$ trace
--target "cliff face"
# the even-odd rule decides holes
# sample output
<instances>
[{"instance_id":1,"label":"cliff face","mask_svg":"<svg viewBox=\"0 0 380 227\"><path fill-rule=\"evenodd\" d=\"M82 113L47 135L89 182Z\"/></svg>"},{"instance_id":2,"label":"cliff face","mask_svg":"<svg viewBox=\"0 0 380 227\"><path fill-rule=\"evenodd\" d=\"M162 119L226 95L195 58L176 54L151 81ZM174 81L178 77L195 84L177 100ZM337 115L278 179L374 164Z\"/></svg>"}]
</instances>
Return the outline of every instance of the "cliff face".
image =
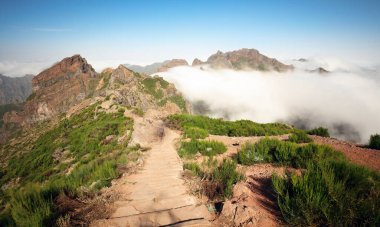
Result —
<instances>
[{"instance_id":1,"label":"cliff face","mask_svg":"<svg viewBox=\"0 0 380 227\"><path fill-rule=\"evenodd\" d=\"M16 113L14 112L6 113L4 117L4 122L9 123L11 122L23 125L51 118L51 117L64 112L87 96L93 93L99 80L97 74L90 64L89 65L85 59L78 55L76 55L64 59L60 62L45 70L32 79L33 92L28 99L24 106L24 111Z\"/></svg>"},{"instance_id":2,"label":"cliff face","mask_svg":"<svg viewBox=\"0 0 380 227\"><path fill-rule=\"evenodd\" d=\"M32 93L32 81L33 75L26 75L22 77L8 77L0 74L0 105L9 104L14 104L24 102L28 96Z\"/></svg>"},{"instance_id":3,"label":"cliff face","mask_svg":"<svg viewBox=\"0 0 380 227\"><path fill-rule=\"evenodd\" d=\"M284 64L273 58L270 58L264 55L260 54L260 52L254 49L247 49L245 48L238 50L224 53L220 51L210 56L205 63L210 65L212 68L221 69L247 70L272 71L272 70L280 72L284 72L293 69L293 66Z\"/></svg>"}]
</instances>

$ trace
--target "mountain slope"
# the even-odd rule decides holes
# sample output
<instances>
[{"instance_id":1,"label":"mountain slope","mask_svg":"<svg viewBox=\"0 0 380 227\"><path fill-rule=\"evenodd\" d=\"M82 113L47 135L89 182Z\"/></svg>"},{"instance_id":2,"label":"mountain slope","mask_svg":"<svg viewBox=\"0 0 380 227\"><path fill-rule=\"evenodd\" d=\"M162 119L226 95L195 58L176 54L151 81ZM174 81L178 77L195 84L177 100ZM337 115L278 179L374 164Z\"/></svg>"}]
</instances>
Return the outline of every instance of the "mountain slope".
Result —
<instances>
[{"instance_id":1,"label":"mountain slope","mask_svg":"<svg viewBox=\"0 0 380 227\"><path fill-rule=\"evenodd\" d=\"M32 92L32 81L33 75L26 75L22 77L8 77L0 74L0 105L7 104L13 104L20 103L26 100L26 99Z\"/></svg>"},{"instance_id":2,"label":"mountain slope","mask_svg":"<svg viewBox=\"0 0 380 227\"><path fill-rule=\"evenodd\" d=\"M262 54L258 51L254 49L249 49L245 48L238 50L224 53L220 51L210 56L205 63L216 69L222 69L247 70L272 71L272 70L280 72L288 71L293 69L293 65L286 65L273 58L270 58ZM195 66L201 63L198 59L194 61Z\"/></svg>"},{"instance_id":3,"label":"mountain slope","mask_svg":"<svg viewBox=\"0 0 380 227\"><path fill-rule=\"evenodd\" d=\"M50 68L45 70L33 78L32 82L33 88L33 93L28 99L24 106L24 111L17 113L7 113L4 117L4 122L8 123L12 122L21 125L29 124L50 118L68 110L68 108L81 101L93 93L100 78L92 67L85 59L78 55L75 55L64 59Z\"/></svg>"}]
</instances>

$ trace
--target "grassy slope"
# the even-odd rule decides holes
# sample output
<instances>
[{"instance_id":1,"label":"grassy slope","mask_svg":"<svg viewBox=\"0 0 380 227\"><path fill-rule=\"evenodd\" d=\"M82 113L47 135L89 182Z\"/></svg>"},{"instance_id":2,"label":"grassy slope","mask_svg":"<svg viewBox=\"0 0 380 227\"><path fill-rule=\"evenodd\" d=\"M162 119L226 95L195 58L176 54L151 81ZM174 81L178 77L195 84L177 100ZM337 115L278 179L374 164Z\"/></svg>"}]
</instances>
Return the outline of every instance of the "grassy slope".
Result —
<instances>
[{"instance_id":1,"label":"grassy slope","mask_svg":"<svg viewBox=\"0 0 380 227\"><path fill-rule=\"evenodd\" d=\"M60 215L53 202L55 197L62 193L74 197L80 196L85 192L94 192L110 183L110 181L119 175L117 167L124 164L127 160L127 155L134 150L127 148L129 137L119 143L117 139L127 131L133 129L133 120L125 117L122 112L108 114L96 111L96 105L94 105L69 119L62 120L59 126L39 137L30 151L22 155L13 157L9 162L7 168L3 170L0 180L2 185L11 180L19 178L20 184L1 195L2 203L6 208L1 215L1 223L36 226L53 224L55 219ZM113 134L113 138L107 141L104 138ZM66 172L70 166L72 169L71 173Z\"/></svg>"}]
</instances>

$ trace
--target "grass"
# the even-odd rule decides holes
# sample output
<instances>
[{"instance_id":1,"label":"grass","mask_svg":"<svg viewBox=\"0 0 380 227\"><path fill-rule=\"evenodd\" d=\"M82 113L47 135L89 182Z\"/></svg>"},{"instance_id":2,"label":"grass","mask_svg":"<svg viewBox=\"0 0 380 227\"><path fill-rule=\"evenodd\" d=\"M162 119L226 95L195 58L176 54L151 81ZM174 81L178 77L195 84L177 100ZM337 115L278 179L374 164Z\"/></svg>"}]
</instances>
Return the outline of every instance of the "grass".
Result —
<instances>
[{"instance_id":1,"label":"grass","mask_svg":"<svg viewBox=\"0 0 380 227\"><path fill-rule=\"evenodd\" d=\"M380 222L380 174L365 168L349 162L341 152L336 151L330 147L316 144L298 145L292 142L266 138L255 144L246 143L238 154L237 157L238 162L245 165L251 165L260 162L268 162L303 169L302 174L289 174L284 177L273 175L272 180L273 186L277 194L277 203L286 222L291 226L378 226Z\"/></svg>"},{"instance_id":2,"label":"grass","mask_svg":"<svg viewBox=\"0 0 380 227\"><path fill-rule=\"evenodd\" d=\"M307 143L312 142L312 139L308 136L306 132L302 130L294 130L294 131L289 137L289 141L297 143Z\"/></svg>"},{"instance_id":3,"label":"grass","mask_svg":"<svg viewBox=\"0 0 380 227\"><path fill-rule=\"evenodd\" d=\"M184 128L184 134L185 138L198 139L203 139L207 137L209 135L207 130L196 127L193 127L189 126Z\"/></svg>"},{"instance_id":4,"label":"grass","mask_svg":"<svg viewBox=\"0 0 380 227\"><path fill-rule=\"evenodd\" d=\"M230 121L226 121L221 119L217 119L211 118L205 116L185 114L176 114L168 117L166 121L168 126L177 129L182 129L186 127L197 127L206 130L211 134L216 135L239 136L251 136L280 135L289 133L293 131L292 128L284 124L279 123L261 124L253 122L248 120Z\"/></svg>"},{"instance_id":5,"label":"grass","mask_svg":"<svg viewBox=\"0 0 380 227\"><path fill-rule=\"evenodd\" d=\"M69 119L65 119L55 128L40 136L33 146L32 150L22 155L13 157L8 164L7 171L3 172L0 180L2 185L12 179L21 178L21 184L6 191L2 198L7 203L6 208L0 215L1 220L5 220L9 223L13 222L18 226L41 226L52 225L61 214L54 204L54 200L60 193L64 193L74 198L89 193L95 192L101 188L110 185L111 180L119 176L118 165L126 165L128 154L135 151L131 148L126 148L130 138L118 143L117 138L133 128L133 120L123 116L123 111L108 114L103 112L96 112L96 104ZM66 170L71 166L75 166L69 175ZM57 152L62 154L61 158L54 158ZM104 140L109 135L113 135L110 140ZM72 160L67 163L61 160Z\"/></svg>"},{"instance_id":6,"label":"grass","mask_svg":"<svg viewBox=\"0 0 380 227\"><path fill-rule=\"evenodd\" d=\"M378 134L373 134L375 135L371 135L370 138L368 147L372 149L375 149L380 150L380 135Z\"/></svg>"},{"instance_id":7,"label":"grass","mask_svg":"<svg viewBox=\"0 0 380 227\"><path fill-rule=\"evenodd\" d=\"M340 153L327 146L318 145L314 144L309 144L302 146L297 145L296 143L265 138L254 144L252 143L248 143L244 144L242 148L238 153L236 157L238 163L245 165L251 165L257 163L275 163L283 165L290 166L296 168L305 168L308 161L313 160L318 160L326 158L334 158L339 160L345 157Z\"/></svg>"},{"instance_id":8,"label":"grass","mask_svg":"<svg viewBox=\"0 0 380 227\"><path fill-rule=\"evenodd\" d=\"M329 132L327 128L319 127L317 128L315 128L307 131L307 134L311 135L315 135L323 137L330 137L330 136Z\"/></svg>"},{"instance_id":9,"label":"grass","mask_svg":"<svg viewBox=\"0 0 380 227\"><path fill-rule=\"evenodd\" d=\"M158 77L154 78L153 78L150 77L143 80L142 83L144 87L147 92L148 93L153 96L156 100L161 100L159 99L163 98L163 92L161 88L157 88L157 82L160 82L160 80Z\"/></svg>"},{"instance_id":10,"label":"grass","mask_svg":"<svg viewBox=\"0 0 380 227\"><path fill-rule=\"evenodd\" d=\"M181 142L181 145L178 152L179 156L183 158L193 158L198 152L203 155L211 157L216 155L219 154L226 152L227 148L226 147L223 143L217 141L213 141L197 140L193 139L188 142L185 141Z\"/></svg>"},{"instance_id":11,"label":"grass","mask_svg":"<svg viewBox=\"0 0 380 227\"><path fill-rule=\"evenodd\" d=\"M238 182L244 179L244 176L236 170L236 163L232 160L224 159L222 163L218 164L217 160L212 158L207 158L200 165L192 162L184 164L184 168L189 170L196 176L202 179L202 191L208 198L212 200L228 198L232 196L233 186Z\"/></svg>"},{"instance_id":12,"label":"grass","mask_svg":"<svg viewBox=\"0 0 380 227\"><path fill-rule=\"evenodd\" d=\"M181 110L181 111L186 112L186 102L184 98L180 95L174 95L166 96L165 98L164 92L168 87L169 85L170 84L161 77L154 76L156 77L150 77L143 80L142 83L144 87L146 92L154 97L156 101L159 106L163 106L169 101L177 105Z\"/></svg>"},{"instance_id":13,"label":"grass","mask_svg":"<svg viewBox=\"0 0 380 227\"><path fill-rule=\"evenodd\" d=\"M365 168L347 162L343 160L338 160L328 159L328 161L310 162L307 167L307 171L300 176L294 175L284 178L277 176L273 176L273 184L278 196L278 204L285 220L292 226L379 226L380 222L380 175Z\"/></svg>"}]
</instances>

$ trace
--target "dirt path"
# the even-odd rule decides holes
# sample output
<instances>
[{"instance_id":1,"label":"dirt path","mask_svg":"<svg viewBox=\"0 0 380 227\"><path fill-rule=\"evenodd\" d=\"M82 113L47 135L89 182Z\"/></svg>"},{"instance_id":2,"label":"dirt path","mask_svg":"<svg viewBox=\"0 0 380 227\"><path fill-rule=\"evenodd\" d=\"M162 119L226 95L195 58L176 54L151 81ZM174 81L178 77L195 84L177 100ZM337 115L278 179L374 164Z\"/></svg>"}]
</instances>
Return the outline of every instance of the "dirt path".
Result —
<instances>
[{"instance_id":1,"label":"dirt path","mask_svg":"<svg viewBox=\"0 0 380 227\"><path fill-rule=\"evenodd\" d=\"M161 123L153 118L140 118L135 120L135 129L132 141L144 145L149 145L151 148L145 162L143 169L132 175L123 177L120 180L125 182L115 187L115 191L121 194L120 199L114 203L115 211L109 219L95 221L91 226L164 226L168 225L173 226L209 226L209 213L207 209L204 205L199 205L196 198L188 194L187 189L181 176L182 170L182 163L178 155L174 146L174 142L179 136L179 134L169 129L165 128L165 135L159 139L157 131L160 127Z\"/></svg>"}]
</instances>

